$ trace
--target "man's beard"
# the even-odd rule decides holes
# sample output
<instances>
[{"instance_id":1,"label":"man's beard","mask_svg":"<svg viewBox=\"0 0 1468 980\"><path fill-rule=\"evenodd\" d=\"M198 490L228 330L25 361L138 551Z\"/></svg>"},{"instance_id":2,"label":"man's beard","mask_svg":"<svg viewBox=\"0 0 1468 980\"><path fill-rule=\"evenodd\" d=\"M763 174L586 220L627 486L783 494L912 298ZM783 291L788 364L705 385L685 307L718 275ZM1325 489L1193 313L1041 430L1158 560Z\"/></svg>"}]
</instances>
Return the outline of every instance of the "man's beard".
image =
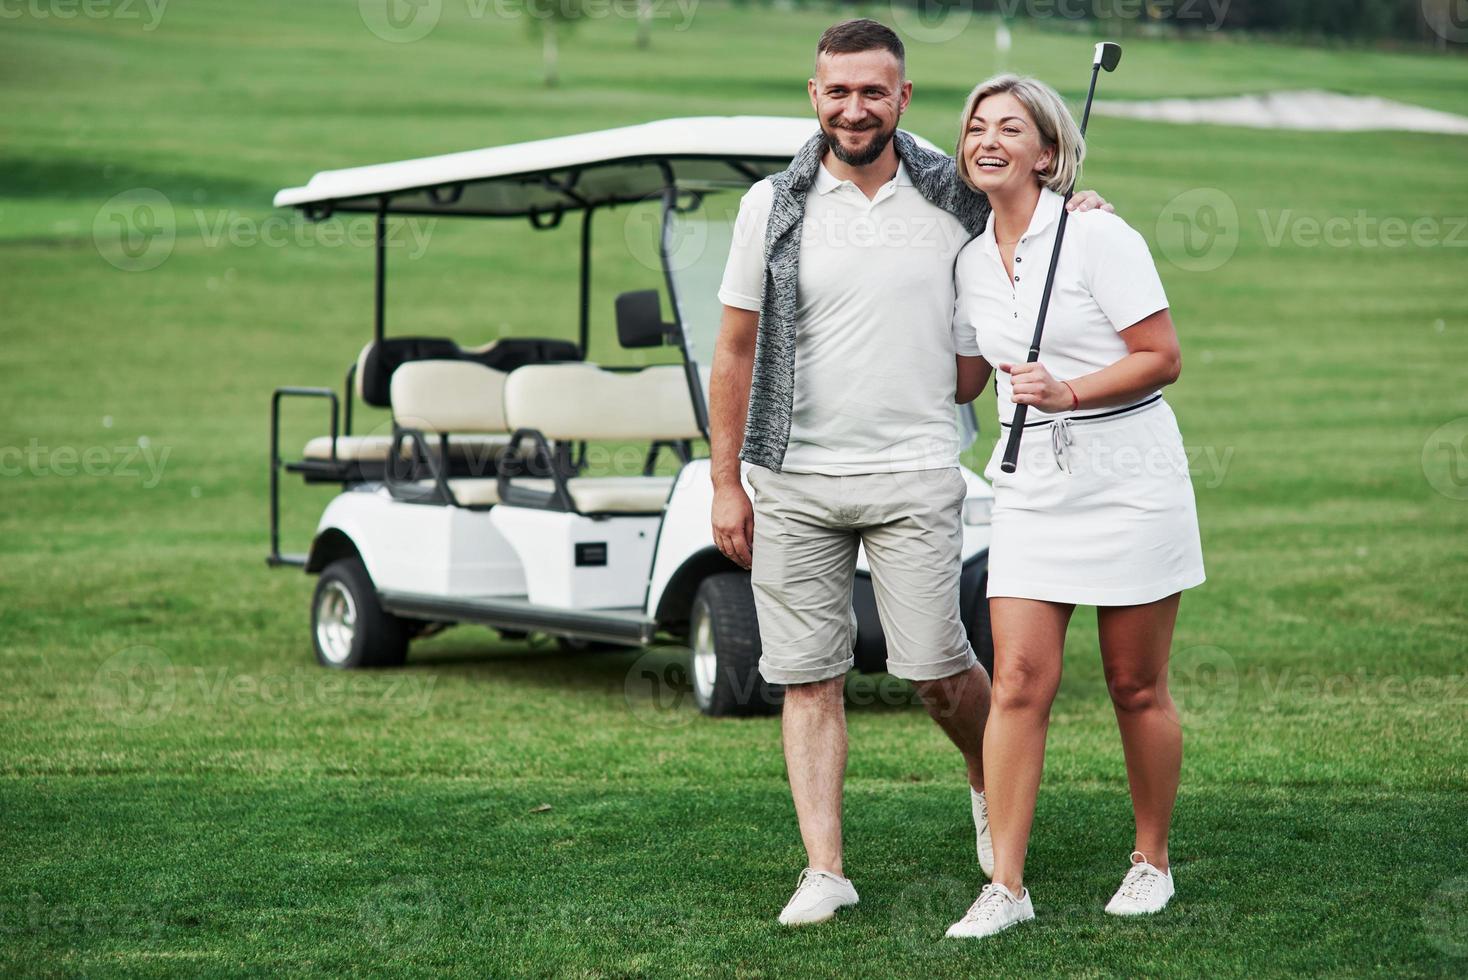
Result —
<instances>
[{"instance_id":1,"label":"man's beard","mask_svg":"<svg viewBox=\"0 0 1468 980\"><path fill-rule=\"evenodd\" d=\"M841 143L836 131L826 125L822 125L822 132L828 148L838 160L849 166L860 167L873 163L884 151L895 134L896 128L895 123L891 129L879 132L865 148L856 152L848 151Z\"/></svg>"}]
</instances>

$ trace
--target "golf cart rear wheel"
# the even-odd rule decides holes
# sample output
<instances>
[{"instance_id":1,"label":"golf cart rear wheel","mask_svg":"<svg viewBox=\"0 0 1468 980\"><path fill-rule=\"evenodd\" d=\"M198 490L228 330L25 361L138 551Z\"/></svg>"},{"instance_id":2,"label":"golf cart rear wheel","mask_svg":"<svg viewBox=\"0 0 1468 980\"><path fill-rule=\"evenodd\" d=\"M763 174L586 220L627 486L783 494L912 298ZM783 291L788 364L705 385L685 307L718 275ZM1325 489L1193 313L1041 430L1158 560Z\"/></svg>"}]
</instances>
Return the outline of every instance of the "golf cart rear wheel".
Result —
<instances>
[{"instance_id":1,"label":"golf cart rear wheel","mask_svg":"<svg viewBox=\"0 0 1468 980\"><path fill-rule=\"evenodd\" d=\"M703 713L712 716L764 715L778 712L784 689L765 683L758 670L761 648L749 574L741 572L723 572L704 578L695 595L690 616L689 644L691 649L690 671L695 702Z\"/></svg>"},{"instance_id":2,"label":"golf cart rear wheel","mask_svg":"<svg viewBox=\"0 0 1468 980\"><path fill-rule=\"evenodd\" d=\"M383 610L369 575L360 559L354 555L331 562L319 576L312 603L312 636L318 663L338 670L398 666L405 661L411 630L405 621Z\"/></svg>"}]
</instances>

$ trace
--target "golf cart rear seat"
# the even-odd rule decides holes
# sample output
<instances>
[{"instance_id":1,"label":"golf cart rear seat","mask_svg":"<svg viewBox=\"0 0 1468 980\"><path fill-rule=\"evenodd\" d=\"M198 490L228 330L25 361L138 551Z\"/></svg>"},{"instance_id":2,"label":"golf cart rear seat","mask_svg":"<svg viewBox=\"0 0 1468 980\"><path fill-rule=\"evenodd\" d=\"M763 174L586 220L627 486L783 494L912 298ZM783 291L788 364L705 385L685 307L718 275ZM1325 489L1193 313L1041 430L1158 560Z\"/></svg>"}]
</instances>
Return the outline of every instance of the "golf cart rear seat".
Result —
<instances>
[{"instance_id":1,"label":"golf cart rear seat","mask_svg":"<svg viewBox=\"0 0 1468 980\"><path fill-rule=\"evenodd\" d=\"M349 390L364 404L381 408L392 408L391 381L397 369L406 364L428 360L469 361L504 373L531 363L579 359L578 346L568 341L540 338L504 338L473 348L463 348L445 337L390 337L379 343L366 344L350 373L352 379ZM353 471L362 478L379 477L395 438L390 434L324 435L311 439L302 450L305 463L330 467L333 457L342 469ZM456 434L448 440L451 471L485 475L486 465L500 453L509 440L506 430L491 434ZM427 448L436 455L441 449L436 441ZM346 417L350 428L350 406Z\"/></svg>"},{"instance_id":2,"label":"golf cart rear seat","mask_svg":"<svg viewBox=\"0 0 1468 980\"><path fill-rule=\"evenodd\" d=\"M642 475L568 477L554 469L549 477L525 478L510 472L521 464L520 444L528 439L545 458L554 458L549 442L570 443L587 441L676 442L701 437L682 365L657 365L629 371L616 371L585 363L528 365L510 373L505 386L505 416L514 433L510 445L516 463L501 468L498 478L497 498L508 504L584 514L660 514L674 483L674 477Z\"/></svg>"},{"instance_id":3,"label":"golf cart rear seat","mask_svg":"<svg viewBox=\"0 0 1468 980\"><path fill-rule=\"evenodd\" d=\"M493 434L507 446L504 400L506 373L468 360L422 360L403 365L391 377L391 399L394 406L395 439L400 443L399 455L414 460L413 470L424 466L432 478L400 480L395 466L385 466L385 480L391 492L401 499L452 504L469 507L488 507L498 502L495 478L454 478L443 463L442 453L432 452L435 445L442 447L452 434L460 436Z\"/></svg>"}]
</instances>

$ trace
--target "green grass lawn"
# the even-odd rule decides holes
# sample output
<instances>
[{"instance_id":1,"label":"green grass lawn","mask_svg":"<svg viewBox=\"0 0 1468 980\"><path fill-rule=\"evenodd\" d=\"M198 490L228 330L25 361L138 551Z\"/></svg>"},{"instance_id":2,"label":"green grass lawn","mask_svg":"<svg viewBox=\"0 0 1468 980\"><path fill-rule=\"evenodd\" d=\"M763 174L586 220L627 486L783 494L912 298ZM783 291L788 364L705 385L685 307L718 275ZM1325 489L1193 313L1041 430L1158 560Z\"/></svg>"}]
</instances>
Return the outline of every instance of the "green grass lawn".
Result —
<instances>
[{"instance_id":1,"label":"green grass lawn","mask_svg":"<svg viewBox=\"0 0 1468 980\"><path fill-rule=\"evenodd\" d=\"M0 132L0 550L0 973L65 975L356 972L485 975L1462 975L1468 968L1468 780L1465 770L1468 484L1468 138L1396 134L1310 134L1095 119L1086 177L1153 243L1184 342L1185 373L1170 395L1192 451L1210 582L1184 600L1173 667L1188 743L1172 850L1180 898L1155 920L1117 923L1102 913L1132 841L1122 759L1088 614L1072 630L1028 871L1040 921L989 943L940 942L979 886L960 760L900 683L853 677L846 862L864 901L830 926L787 934L773 922L803 863L773 719L709 721L682 695L677 649L577 656L463 627L418 644L404 671L344 676L315 668L306 627L310 579L265 568L267 403L275 384L334 384L371 330L371 255L270 210L271 194L320 170L684 115L809 112L802 86L816 35L837 13L699 5L686 31L660 21L650 50L638 51L626 20L583 23L563 45L561 88L539 86L539 48L521 23L478 17L457 0L423 41L388 44L367 31L355 2L173 0L150 31L147 15L0 20L0 74L8 94ZM393 255L388 329L485 341L501 334L573 334L574 234L535 234L523 225L438 221ZM1127 38L1127 59L1105 93L1125 98L1313 87L1382 95L1468 115L1468 59ZM965 91L995 67L987 21L943 44L910 44L915 100L905 125L947 145ZM597 219L594 321L606 339L614 294L660 284L633 249L648 215L633 208ZM106 203L142 187L162 194L177 240L156 269L125 271ZM1022 29L1009 62L1080 98L1092 38ZM301 548L329 494L288 484L287 548ZM1423 231L1395 246L1367 229L1388 219ZM291 445L321 428L315 405L290 418ZM1308 229L1334 217L1357 229L1321 245ZM980 404L984 433L971 464L993 444L993 408ZM647 667L671 682L652 692L638 681ZM604 341L594 356L633 360Z\"/></svg>"}]
</instances>

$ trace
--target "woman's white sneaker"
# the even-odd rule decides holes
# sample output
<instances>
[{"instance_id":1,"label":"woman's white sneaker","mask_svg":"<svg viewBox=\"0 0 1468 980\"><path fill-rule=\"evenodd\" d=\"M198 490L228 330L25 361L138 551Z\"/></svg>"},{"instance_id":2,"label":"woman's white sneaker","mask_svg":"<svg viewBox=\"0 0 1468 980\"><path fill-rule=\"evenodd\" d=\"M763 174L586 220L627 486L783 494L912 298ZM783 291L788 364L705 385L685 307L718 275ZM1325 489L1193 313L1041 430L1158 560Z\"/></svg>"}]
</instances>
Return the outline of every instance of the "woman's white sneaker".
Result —
<instances>
[{"instance_id":1,"label":"woman's white sneaker","mask_svg":"<svg viewBox=\"0 0 1468 980\"><path fill-rule=\"evenodd\" d=\"M1147 862L1142 852L1134 851L1131 855L1132 864L1118 890L1107 905L1105 911L1111 914L1126 916L1153 914L1164 909L1175 892L1171 871L1164 872Z\"/></svg>"},{"instance_id":2,"label":"woman's white sneaker","mask_svg":"<svg viewBox=\"0 0 1468 980\"><path fill-rule=\"evenodd\" d=\"M992 838L990 830L985 793L971 788L972 810L977 836L977 851L980 867L986 877L992 879L994 860Z\"/></svg>"},{"instance_id":3,"label":"woman's white sneaker","mask_svg":"<svg viewBox=\"0 0 1468 980\"><path fill-rule=\"evenodd\" d=\"M992 935L1017 924L1035 918L1029 890L1024 888L1022 896L1017 897L1004 885L996 883L985 885L977 899L962 918L949 927L945 935L950 938L978 938Z\"/></svg>"},{"instance_id":4,"label":"woman's white sneaker","mask_svg":"<svg viewBox=\"0 0 1468 980\"><path fill-rule=\"evenodd\" d=\"M850 880L828 872L806 868L802 872L795 892L779 916L779 923L789 926L812 924L826 921L833 918L838 909L858 903L859 897Z\"/></svg>"}]
</instances>

